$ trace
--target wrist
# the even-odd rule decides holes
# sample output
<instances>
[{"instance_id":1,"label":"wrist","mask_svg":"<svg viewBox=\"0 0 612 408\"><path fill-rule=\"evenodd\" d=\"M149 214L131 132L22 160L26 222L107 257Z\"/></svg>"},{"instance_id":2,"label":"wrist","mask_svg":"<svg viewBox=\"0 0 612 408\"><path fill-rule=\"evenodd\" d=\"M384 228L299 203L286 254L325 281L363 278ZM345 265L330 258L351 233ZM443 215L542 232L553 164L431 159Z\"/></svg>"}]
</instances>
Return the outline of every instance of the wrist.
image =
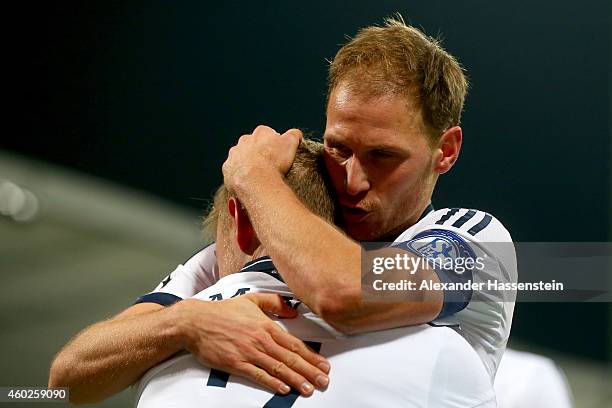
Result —
<instances>
[{"instance_id":1,"label":"wrist","mask_svg":"<svg viewBox=\"0 0 612 408\"><path fill-rule=\"evenodd\" d=\"M186 299L178 302L164 310L166 318L168 330L167 331L167 340L177 348L177 350L189 349L193 341L193 326L191 323L191 317L188 306L195 300L191 299Z\"/></svg>"},{"instance_id":2,"label":"wrist","mask_svg":"<svg viewBox=\"0 0 612 408\"><path fill-rule=\"evenodd\" d=\"M270 191L275 183L284 183L283 176L278 170L270 166L249 166L244 168L239 177L234 177L234 182L231 187L232 191L236 194L239 199L244 201L251 195L257 195L262 190L266 192Z\"/></svg>"}]
</instances>

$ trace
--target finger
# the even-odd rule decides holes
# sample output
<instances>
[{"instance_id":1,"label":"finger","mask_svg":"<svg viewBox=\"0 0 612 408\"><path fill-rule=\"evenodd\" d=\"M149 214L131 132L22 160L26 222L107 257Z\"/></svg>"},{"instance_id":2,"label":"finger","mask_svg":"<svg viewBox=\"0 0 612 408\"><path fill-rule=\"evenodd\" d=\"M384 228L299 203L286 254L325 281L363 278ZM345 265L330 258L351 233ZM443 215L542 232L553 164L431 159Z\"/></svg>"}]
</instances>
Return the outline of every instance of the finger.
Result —
<instances>
[{"instance_id":1,"label":"finger","mask_svg":"<svg viewBox=\"0 0 612 408\"><path fill-rule=\"evenodd\" d=\"M253 381L258 384L275 392L282 394L288 394L291 387L279 379L267 373L265 370L248 363L244 363L237 367L235 374L242 376Z\"/></svg>"},{"instance_id":2,"label":"finger","mask_svg":"<svg viewBox=\"0 0 612 408\"><path fill-rule=\"evenodd\" d=\"M287 130L286 132L281 135L281 137L285 137L291 140L292 140L295 149L296 149L303 137L303 132L298 129L294 128Z\"/></svg>"},{"instance_id":3,"label":"finger","mask_svg":"<svg viewBox=\"0 0 612 408\"><path fill-rule=\"evenodd\" d=\"M297 316L297 311L289 306L279 294L269 294L257 293L255 294L250 294L246 295L247 298L255 303L262 310L276 315L281 317L292 318Z\"/></svg>"},{"instance_id":4,"label":"finger","mask_svg":"<svg viewBox=\"0 0 612 408\"><path fill-rule=\"evenodd\" d=\"M259 125L254 129L253 134L254 135L262 133L264 134L266 133L270 133L278 135L280 134L274 129L268 126L264 125Z\"/></svg>"},{"instance_id":5,"label":"finger","mask_svg":"<svg viewBox=\"0 0 612 408\"><path fill-rule=\"evenodd\" d=\"M326 358L310 349L308 346L298 339L280 328L277 330L272 330L270 333L274 341L280 346L298 355L311 365L318 368L323 374L328 374L330 370L330 366L329 362Z\"/></svg>"},{"instance_id":6,"label":"finger","mask_svg":"<svg viewBox=\"0 0 612 408\"><path fill-rule=\"evenodd\" d=\"M287 368L290 373L279 376L274 372L270 373L276 376L302 392L308 392L308 385L312 384L316 385L318 389L325 389L329 383L329 377L319 368L311 364L298 354L290 351L282 347L273 341L263 343L265 353L276 361L282 363L282 369ZM296 388L294 380L297 378L294 373L298 374L299 378L303 378L310 384L306 385L302 384L300 388Z\"/></svg>"},{"instance_id":7,"label":"finger","mask_svg":"<svg viewBox=\"0 0 612 408\"><path fill-rule=\"evenodd\" d=\"M313 385L305 378L282 362L264 353L256 353L250 357L252 362L266 371L270 375L280 380L284 383L287 384L299 392L302 396L309 396L313 393L314 389Z\"/></svg>"}]
</instances>

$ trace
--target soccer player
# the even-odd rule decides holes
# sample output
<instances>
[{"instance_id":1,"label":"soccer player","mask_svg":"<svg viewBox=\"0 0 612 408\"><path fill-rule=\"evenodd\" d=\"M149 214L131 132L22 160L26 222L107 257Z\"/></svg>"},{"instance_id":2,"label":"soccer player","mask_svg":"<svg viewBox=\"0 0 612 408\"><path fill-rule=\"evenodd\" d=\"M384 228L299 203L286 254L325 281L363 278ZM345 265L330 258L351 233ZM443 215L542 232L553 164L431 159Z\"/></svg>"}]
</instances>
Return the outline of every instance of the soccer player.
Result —
<instances>
[{"instance_id":1,"label":"soccer player","mask_svg":"<svg viewBox=\"0 0 612 408\"><path fill-rule=\"evenodd\" d=\"M315 393L309 398L299 398L297 391L287 395L275 394L253 383L204 366L191 353L183 353L154 367L146 373L136 386L137 408L199 407L325 407L361 406L374 407L495 407L495 395L488 375L476 353L453 328L420 325L351 336L343 336L310 311L307 306L297 302L297 319L274 319L276 323L302 339L328 358L333 366L333 380L325 391ZM220 301L259 292L292 300L293 294L277 272L253 230L248 215L234 198L222 186L215 195L213 211L208 215L206 225L216 233L219 281L192 298L206 301ZM329 223L333 223L334 205L323 183L323 177L316 165L324 152L321 144L303 140L287 177L287 183L296 193L301 202ZM238 272L237 265L247 262Z\"/></svg>"},{"instance_id":2,"label":"soccer player","mask_svg":"<svg viewBox=\"0 0 612 408\"><path fill-rule=\"evenodd\" d=\"M341 333L356 333L428 323L460 325L463 337L478 354L492 381L509 335L516 293L500 290L449 289L452 285L488 282L512 283L517 281L516 261L511 237L500 221L487 212L461 207L433 209L431 199L438 177L451 169L458 158L464 136L459 124L468 82L459 63L434 40L399 19L390 19L381 27L367 27L340 49L330 66L325 135L326 167L339 200L343 231L322 220L305 207L283 180L303 135L295 128L281 135L266 126L258 126L252 134L242 136L223 165L224 183L244 206L258 238L291 291L313 311ZM281 393L290 386L309 396L327 377L330 362L306 349L295 337L278 331L258 308L283 314L280 306L260 297L238 297L227 302L191 302L180 307L162 307L170 295L186 298L201 292L218 279L214 244L202 250L162 281L158 295L152 294L114 318L86 329L58 354L51 368L50 386L70 386L74 401L95 401L117 392L136 381L143 372L182 349L188 349L209 366L243 376ZM370 301L362 295L362 250L357 241L385 241L395 243L376 252L389 258L395 255L450 260L471 257L482 258L483 266L467 273L422 265L407 277L418 290L404 291L400 300L396 296ZM249 352L254 348L271 358L257 362ZM221 336L216 330L221 316L227 329ZM422 287L423 281L442 284L433 288Z\"/></svg>"},{"instance_id":3,"label":"soccer player","mask_svg":"<svg viewBox=\"0 0 612 408\"><path fill-rule=\"evenodd\" d=\"M511 283L517 280L516 259L510 235L500 221L487 212L466 208L432 209L431 198L438 178L452 168L460 153L463 135L459 125L467 84L462 68L436 41L398 20L389 20L385 26L365 28L338 52L330 66L326 129L324 136L327 168L339 198L344 229L351 238L313 217L281 180L301 136L298 130L291 130L280 136L272 128L260 126L250 135L243 136L231 150L223 167L225 185L234 191L249 213L255 229L282 276L298 297L333 326L343 332L353 333L447 319L460 324L464 337L479 354L492 380L509 336L516 293L504 290L460 291L415 290L405 296L412 302L367 302L361 296L361 248L355 241L393 241L397 245L387 251L388 255L401 254L404 249L429 257L461 257L471 253L484 259L485 266L471 275L422 268L410 277L418 288L423 281L438 279L442 283L462 281ZM265 206L257 205L257 197L270 195Z\"/></svg>"}]
</instances>

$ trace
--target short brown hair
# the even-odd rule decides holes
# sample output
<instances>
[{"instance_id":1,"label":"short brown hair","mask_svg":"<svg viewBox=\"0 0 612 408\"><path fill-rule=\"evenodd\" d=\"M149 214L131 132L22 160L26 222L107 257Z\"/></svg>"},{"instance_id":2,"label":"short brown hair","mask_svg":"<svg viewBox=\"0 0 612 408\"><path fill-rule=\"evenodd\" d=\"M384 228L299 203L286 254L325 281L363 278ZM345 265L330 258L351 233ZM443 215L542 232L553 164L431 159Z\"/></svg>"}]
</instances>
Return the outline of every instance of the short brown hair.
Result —
<instances>
[{"instance_id":1,"label":"short brown hair","mask_svg":"<svg viewBox=\"0 0 612 408\"><path fill-rule=\"evenodd\" d=\"M439 40L428 36L418 29L406 24L400 14L386 20L382 27L372 26L361 29L358 34L340 49L330 65L328 83L328 98L334 88L342 81L346 80L360 92L370 95L396 94L414 97L423 113L423 118L431 137L437 139L446 129L459 124L468 84L464 71L456 59L442 48Z\"/></svg>"},{"instance_id":2,"label":"short brown hair","mask_svg":"<svg viewBox=\"0 0 612 408\"><path fill-rule=\"evenodd\" d=\"M322 144L312 140L302 139L292 165L285 178L286 183L293 189L299 199L313 212L329 222L334 223L336 208L334 194L324 168L323 156L324 148ZM212 203L203 221L203 228L205 237L212 242L216 239L217 223L229 221L229 215L227 211L227 202L230 195L224 185L220 185L215 194Z\"/></svg>"}]
</instances>

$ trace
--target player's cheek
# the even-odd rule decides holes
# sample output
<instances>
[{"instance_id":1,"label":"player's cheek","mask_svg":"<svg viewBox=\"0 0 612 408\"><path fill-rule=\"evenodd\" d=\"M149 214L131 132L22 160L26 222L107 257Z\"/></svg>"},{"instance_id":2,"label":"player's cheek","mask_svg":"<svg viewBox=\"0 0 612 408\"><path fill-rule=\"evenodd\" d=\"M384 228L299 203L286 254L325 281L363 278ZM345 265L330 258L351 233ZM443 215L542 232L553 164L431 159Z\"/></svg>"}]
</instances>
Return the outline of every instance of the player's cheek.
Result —
<instances>
[{"instance_id":1,"label":"player's cheek","mask_svg":"<svg viewBox=\"0 0 612 408\"><path fill-rule=\"evenodd\" d=\"M327 172L334 187L336 192L340 192L344 185L344 181L346 177L345 171L345 167L338 162L337 160L327 153L325 153L324 157L324 161L326 168Z\"/></svg>"}]
</instances>

